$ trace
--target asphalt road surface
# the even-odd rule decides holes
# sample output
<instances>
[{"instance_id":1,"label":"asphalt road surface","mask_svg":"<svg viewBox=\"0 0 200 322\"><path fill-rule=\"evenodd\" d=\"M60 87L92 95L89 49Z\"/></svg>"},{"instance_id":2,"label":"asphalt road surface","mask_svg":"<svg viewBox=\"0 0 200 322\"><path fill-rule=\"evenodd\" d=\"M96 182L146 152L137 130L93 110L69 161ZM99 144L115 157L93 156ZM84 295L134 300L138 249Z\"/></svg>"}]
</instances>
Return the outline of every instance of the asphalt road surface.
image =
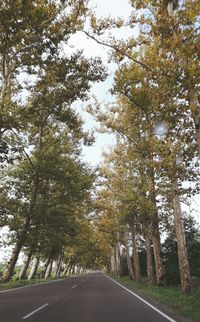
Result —
<instances>
[{"instance_id":1,"label":"asphalt road surface","mask_svg":"<svg viewBox=\"0 0 200 322\"><path fill-rule=\"evenodd\" d=\"M0 322L17 322L21 321L52 322L145 322L182 322L179 320L175 319L141 298L131 290L125 288L108 277L101 273L93 273L77 277L69 278L38 285L22 287L17 289L0 292Z\"/></svg>"}]
</instances>

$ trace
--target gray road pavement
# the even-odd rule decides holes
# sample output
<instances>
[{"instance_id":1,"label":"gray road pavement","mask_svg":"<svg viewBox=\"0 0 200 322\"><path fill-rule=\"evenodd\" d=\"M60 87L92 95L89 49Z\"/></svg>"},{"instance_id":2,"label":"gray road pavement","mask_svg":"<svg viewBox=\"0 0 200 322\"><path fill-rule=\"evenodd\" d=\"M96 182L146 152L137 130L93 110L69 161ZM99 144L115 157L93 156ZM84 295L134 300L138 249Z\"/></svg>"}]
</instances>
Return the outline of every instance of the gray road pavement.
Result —
<instances>
[{"instance_id":1,"label":"gray road pavement","mask_svg":"<svg viewBox=\"0 0 200 322\"><path fill-rule=\"evenodd\" d=\"M148 303L137 297L134 291L125 289L109 278L99 272L78 277L69 278L40 285L26 287L6 292L0 292L0 322L17 322L21 321L50 322L141 322L182 322L179 320L175 319L164 312L154 305Z\"/></svg>"}]
</instances>

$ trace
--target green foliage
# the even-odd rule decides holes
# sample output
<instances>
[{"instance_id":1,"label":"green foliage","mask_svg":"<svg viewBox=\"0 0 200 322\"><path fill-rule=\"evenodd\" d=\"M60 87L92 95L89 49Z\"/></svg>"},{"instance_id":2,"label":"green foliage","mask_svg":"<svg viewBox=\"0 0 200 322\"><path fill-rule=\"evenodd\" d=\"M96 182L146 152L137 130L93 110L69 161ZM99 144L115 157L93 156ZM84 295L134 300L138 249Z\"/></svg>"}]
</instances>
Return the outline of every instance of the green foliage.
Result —
<instances>
[{"instance_id":1,"label":"green foliage","mask_svg":"<svg viewBox=\"0 0 200 322\"><path fill-rule=\"evenodd\" d=\"M90 201L90 190L93 182L94 174L80 159L82 144L89 144L91 140L90 135L82 129L83 122L71 104L79 100L87 100L92 83L101 81L105 79L106 73L100 58L85 59L82 51L67 52L69 39L78 29L83 27L87 13L87 1L14 1L5 1L0 6L0 102L1 106L0 119L0 148L2 153L1 164L4 169L2 181L0 187L1 215L1 227L7 225L10 231L8 243L18 245L17 256L23 246L27 251L33 249L35 255L39 255L46 259L51 253L52 259L56 259L66 246L71 245L78 233L79 226L77 216L86 216ZM15 263L7 264L6 272L10 271L8 279L12 275Z\"/></svg>"}]
</instances>

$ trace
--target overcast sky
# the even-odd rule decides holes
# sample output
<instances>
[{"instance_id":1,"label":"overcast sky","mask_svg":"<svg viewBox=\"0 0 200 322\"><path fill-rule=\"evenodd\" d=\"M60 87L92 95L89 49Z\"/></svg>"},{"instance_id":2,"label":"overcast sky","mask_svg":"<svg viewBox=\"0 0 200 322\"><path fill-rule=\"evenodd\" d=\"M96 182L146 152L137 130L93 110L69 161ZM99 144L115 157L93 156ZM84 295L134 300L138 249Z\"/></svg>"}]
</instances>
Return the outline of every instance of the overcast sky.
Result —
<instances>
[{"instance_id":1,"label":"overcast sky","mask_svg":"<svg viewBox=\"0 0 200 322\"><path fill-rule=\"evenodd\" d=\"M84 49L84 56L91 57L100 56L103 62L108 68L109 75L105 82L96 84L92 86L91 96L94 95L102 102L102 105L107 102L113 100L109 92L109 90L112 86L114 71L116 68L115 64L108 63L108 50L104 47L98 44L94 41L89 39L81 33L77 33L76 35L72 37L71 42L76 48ZM107 16L128 18L131 12L131 7L128 0L89 0L89 6L95 10L98 18ZM96 166L102 159L102 153L105 149L109 149L109 146L111 146L115 143L114 135L101 134L95 133L96 140L95 144L91 147L83 147L83 157L84 161L89 162L92 166ZM88 130L92 129L97 125L91 115L85 112L84 111L85 104L81 104L79 101L76 105L77 109L82 111L81 113L86 125L83 127ZM116 36L120 38L125 38L129 36L128 30L124 30L120 31L118 29Z\"/></svg>"}]
</instances>

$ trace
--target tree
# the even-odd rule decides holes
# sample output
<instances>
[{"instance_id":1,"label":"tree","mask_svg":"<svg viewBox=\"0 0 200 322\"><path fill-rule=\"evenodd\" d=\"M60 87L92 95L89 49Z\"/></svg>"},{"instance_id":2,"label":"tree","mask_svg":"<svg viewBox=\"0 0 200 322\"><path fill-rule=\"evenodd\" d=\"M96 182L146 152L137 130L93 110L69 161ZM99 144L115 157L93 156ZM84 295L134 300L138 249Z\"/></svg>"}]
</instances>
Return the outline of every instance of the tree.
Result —
<instances>
[{"instance_id":1,"label":"tree","mask_svg":"<svg viewBox=\"0 0 200 322\"><path fill-rule=\"evenodd\" d=\"M10 19L2 24L2 100L2 110L6 120L2 126L2 135L6 133L6 144L18 146L18 150L15 154L22 166L20 171L22 176L24 166L29 173L28 177L29 195L24 204L25 209L25 216L20 228L17 241L11 258L4 275L3 281L8 281L12 275L12 272L20 251L25 241L26 235L34 215L37 201L41 186L45 180L44 171L49 175L51 160L52 156L56 162L56 147L48 145L47 139L53 139L52 135L56 135L63 130L68 137L69 141L68 148L70 152L78 155L80 141L89 142L88 135L81 130L82 122L75 114L71 107L72 103L78 99L86 99L92 82L103 80L106 75L99 59L88 60L83 57L81 51L70 55L61 54L63 43L67 45L70 35L74 33L78 25L83 25L83 17L86 12L85 2L56 2L36 4L32 2L25 4L14 1L3 5L0 14L4 17L9 13ZM24 102L17 104L17 98L20 98L26 88L27 94ZM26 77L28 84L19 80L17 75L22 79L22 73ZM15 118L17 124L11 124ZM28 152L30 145L32 152ZM18 85L22 82L22 88ZM50 138L47 133L51 133ZM51 151L55 147L54 153ZM69 148L71 143L73 147Z\"/></svg>"},{"instance_id":2,"label":"tree","mask_svg":"<svg viewBox=\"0 0 200 322\"><path fill-rule=\"evenodd\" d=\"M168 283L174 285L180 282L180 276L178 260L178 254L176 238L173 225L168 228L168 234L163 246L165 260L166 268ZM200 272L199 271L199 262L198 264L200 247L199 246L199 229L196 223L192 217L184 216L184 223L186 238L186 243L188 251L190 267L192 276L199 276Z\"/></svg>"},{"instance_id":3,"label":"tree","mask_svg":"<svg viewBox=\"0 0 200 322\"><path fill-rule=\"evenodd\" d=\"M42 2L32 1L5 1L0 6L0 37L1 41L0 50L0 99L1 111L0 140L1 152L8 153L9 144L4 136L6 132L12 129L19 129L23 126L21 121L23 114L21 111L24 104L20 102L23 93L27 95L27 91L30 92L35 80L45 73L46 66L53 61L60 51L62 42L68 40L71 34L75 32L75 25L82 25L82 16L86 9L84 1L70 3L66 0L65 4L61 1ZM68 14L62 14L66 7L68 7Z\"/></svg>"}]
</instances>

